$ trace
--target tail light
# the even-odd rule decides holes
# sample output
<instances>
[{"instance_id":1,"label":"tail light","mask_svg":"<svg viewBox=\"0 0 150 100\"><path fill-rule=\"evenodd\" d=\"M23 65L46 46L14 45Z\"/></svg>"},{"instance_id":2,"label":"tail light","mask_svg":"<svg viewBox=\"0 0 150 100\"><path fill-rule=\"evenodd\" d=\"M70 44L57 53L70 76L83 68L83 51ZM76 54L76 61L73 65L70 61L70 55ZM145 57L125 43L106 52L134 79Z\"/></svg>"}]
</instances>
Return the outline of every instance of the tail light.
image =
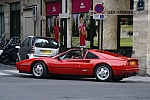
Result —
<instances>
[{"instance_id":1,"label":"tail light","mask_svg":"<svg viewBox=\"0 0 150 100\"><path fill-rule=\"evenodd\" d=\"M127 61L127 64L125 65L130 66L139 65L138 62L139 61L132 60L131 61Z\"/></svg>"},{"instance_id":2,"label":"tail light","mask_svg":"<svg viewBox=\"0 0 150 100\"><path fill-rule=\"evenodd\" d=\"M31 51L31 53L34 53L34 46L32 46Z\"/></svg>"}]
</instances>

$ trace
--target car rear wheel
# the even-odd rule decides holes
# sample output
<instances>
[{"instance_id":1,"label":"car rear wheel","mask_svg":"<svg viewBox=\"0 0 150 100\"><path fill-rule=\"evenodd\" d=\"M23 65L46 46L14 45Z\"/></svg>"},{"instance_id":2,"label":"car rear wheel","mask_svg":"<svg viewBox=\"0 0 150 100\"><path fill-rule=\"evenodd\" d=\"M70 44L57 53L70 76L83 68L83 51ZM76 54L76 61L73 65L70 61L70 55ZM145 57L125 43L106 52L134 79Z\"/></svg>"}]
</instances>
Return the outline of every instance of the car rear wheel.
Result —
<instances>
[{"instance_id":1,"label":"car rear wheel","mask_svg":"<svg viewBox=\"0 0 150 100\"><path fill-rule=\"evenodd\" d=\"M3 55L2 54L1 60L3 64L8 65L11 61L11 57L7 54Z\"/></svg>"},{"instance_id":2,"label":"car rear wheel","mask_svg":"<svg viewBox=\"0 0 150 100\"><path fill-rule=\"evenodd\" d=\"M112 70L111 69L108 65L104 64L100 64L102 65L98 65L95 69L94 74L97 80L100 81L111 81L112 77Z\"/></svg>"},{"instance_id":3,"label":"car rear wheel","mask_svg":"<svg viewBox=\"0 0 150 100\"><path fill-rule=\"evenodd\" d=\"M38 78L45 78L48 72L47 67L48 66L44 65L46 64L40 61L38 61L34 63L32 71L33 75Z\"/></svg>"}]
</instances>

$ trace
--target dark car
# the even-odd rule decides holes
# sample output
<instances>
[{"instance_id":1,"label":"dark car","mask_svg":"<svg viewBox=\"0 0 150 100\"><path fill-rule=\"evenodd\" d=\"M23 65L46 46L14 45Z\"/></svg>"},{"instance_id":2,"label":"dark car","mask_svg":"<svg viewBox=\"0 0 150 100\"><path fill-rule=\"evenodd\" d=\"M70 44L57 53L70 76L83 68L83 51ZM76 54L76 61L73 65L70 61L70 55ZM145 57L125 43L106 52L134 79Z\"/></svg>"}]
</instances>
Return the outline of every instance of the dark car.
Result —
<instances>
[{"instance_id":1,"label":"dark car","mask_svg":"<svg viewBox=\"0 0 150 100\"><path fill-rule=\"evenodd\" d=\"M21 41L20 38L21 37L13 37L9 39L6 39L6 42L3 46L2 44L1 50L2 52L0 56L0 59L3 64L8 64L13 61L14 63L16 61L16 57L18 50L19 49L15 47L18 46L19 46Z\"/></svg>"}]
</instances>

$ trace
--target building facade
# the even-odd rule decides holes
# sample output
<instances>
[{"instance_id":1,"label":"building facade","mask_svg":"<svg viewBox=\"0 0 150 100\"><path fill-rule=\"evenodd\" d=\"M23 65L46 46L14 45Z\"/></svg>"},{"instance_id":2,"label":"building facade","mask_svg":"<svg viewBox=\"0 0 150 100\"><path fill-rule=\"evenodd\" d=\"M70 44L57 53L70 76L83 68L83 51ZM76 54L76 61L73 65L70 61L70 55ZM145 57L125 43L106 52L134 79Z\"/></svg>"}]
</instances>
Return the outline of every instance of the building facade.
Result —
<instances>
[{"instance_id":1,"label":"building facade","mask_svg":"<svg viewBox=\"0 0 150 100\"><path fill-rule=\"evenodd\" d=\"M83 24L85 33L86 33L85 40L86 48L102 49L116 52L120 54L130 55L130 56L138 58L140 62L140 69L141 69L139 74L145 76L150 74L149 63L150 56L149 55L150 48L149 47L149 32L148 28L149 24L149 10L150 2L147 0L0 0L0 36L6 31L7 37L20 36L23 41L26 36L33 35L54 37L55 38L58 34L58 40L60 43L61 48L67 48L78 47L83 46L82 42L84 43L81 38L80 32L81 24ZM101 17L97 15L100 10ZM142 6L140 6L140 2L142 2ZM82 17L82 23L80 22Z\"/></svg>"}]
</instances>

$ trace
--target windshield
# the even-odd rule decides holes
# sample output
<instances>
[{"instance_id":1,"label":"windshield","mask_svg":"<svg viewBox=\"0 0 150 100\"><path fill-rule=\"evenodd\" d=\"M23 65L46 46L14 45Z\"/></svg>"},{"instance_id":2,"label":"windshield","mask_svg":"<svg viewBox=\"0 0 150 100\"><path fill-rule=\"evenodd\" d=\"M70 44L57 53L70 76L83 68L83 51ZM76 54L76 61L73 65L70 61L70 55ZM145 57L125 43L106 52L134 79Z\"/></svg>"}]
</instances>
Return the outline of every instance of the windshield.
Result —
<instances>
[{"instance_id":1,"label":"windshield","mask_svg":"<svg viewBox=\"0 0 150 100\"><path fill-rule=\"evenodd\" d=\"M37 47L44 48L58 48L59 46L55 39L51 38L37 38L35 42L35 46Z\"/></svg>"}]
</instances>

